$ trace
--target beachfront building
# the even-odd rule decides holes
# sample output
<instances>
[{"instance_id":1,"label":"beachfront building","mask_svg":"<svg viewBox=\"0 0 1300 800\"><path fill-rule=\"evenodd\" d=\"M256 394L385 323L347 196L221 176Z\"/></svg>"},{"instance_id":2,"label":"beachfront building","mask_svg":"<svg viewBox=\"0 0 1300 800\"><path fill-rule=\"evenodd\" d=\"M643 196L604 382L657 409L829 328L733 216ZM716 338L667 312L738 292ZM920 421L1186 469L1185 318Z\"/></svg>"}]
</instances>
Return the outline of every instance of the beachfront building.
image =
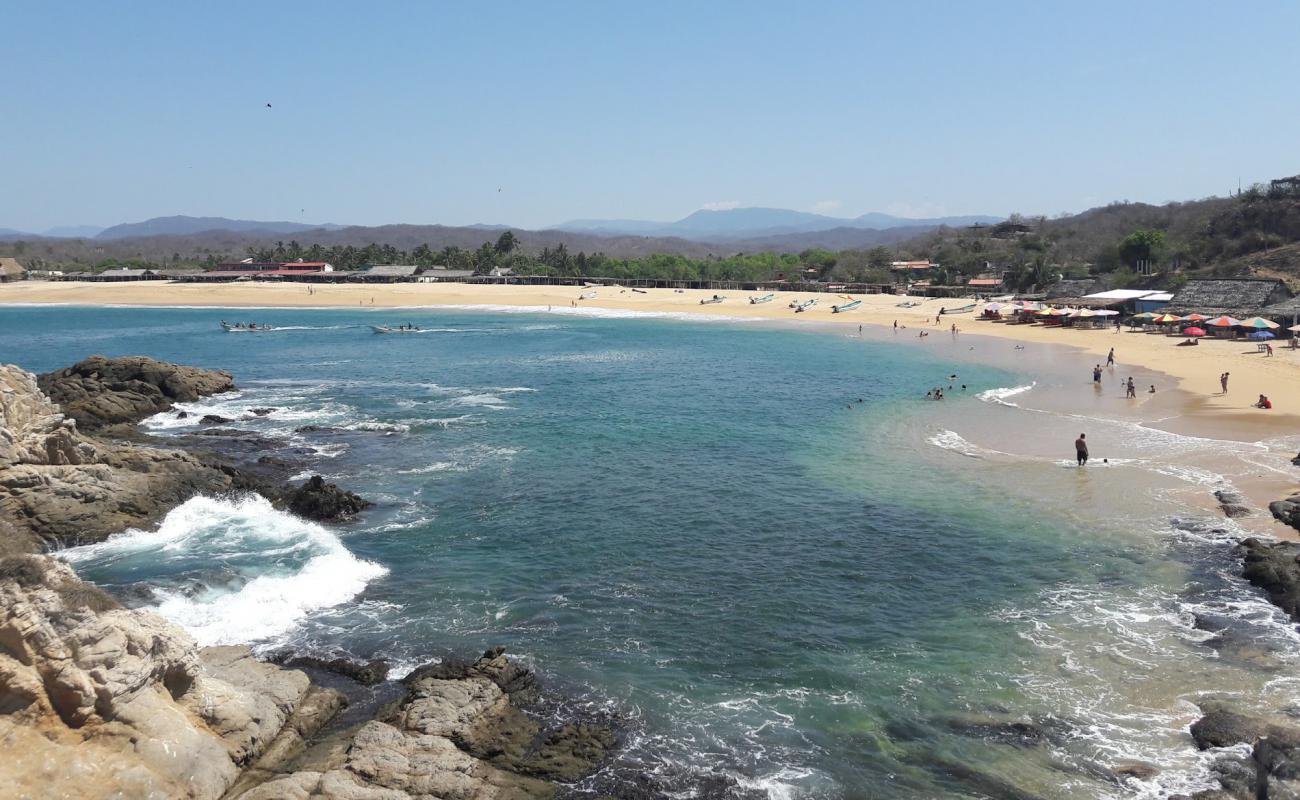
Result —
<instances>
[{"instance_id":1,"label":"beachfront building","mask_svg":"<svg viewBox=\"0 0 1300 800\"><path fill-rule=\"evenodd\" d=\"M154 270L141 269L117 268L115 269L108 269L96 274L81 274L73 276L79 280L97 282L116 282L150 280L159 280L164 278Z\"/></svg>"},{"instance_id":2,"label":"beachfront building","mask_svg":"<svg viewBox=\"0 0 1300 800\"><path fill-rule=\"evenodd\" d=\"M450 269L445 266L435 265L424 269L419 278L420 282L463 281L473 276L475 271L473 270L466 270Z\"/></svg>"},{"instance_id":3,"label":"beachfront building","mask_svg":"<svg viewBox=\"0 0 1300 800\"><path fill-rule=\"evenodd\" d=\"M938 263L933 263L927 260L919 261L897 261L891 263L890 270L900 282L909 282L930 277L939 267Z\"/></svg>"},{"instance_id":4,"label":"beachfront building","mask_svg":"<svg viewBox=\"0 0 1300 800\"><path fill-rule=\"evenodd\" d=\"M9 257L0 258L0 283L19 281L27 279L28 275L26 268L21 265L16 258Z\"/></svg>"},{"instance_id":5,"label":"beachfront building","mask_svg":"<svg viewBox=\"0 0 1300 800\"><path fill-rule=\"evenodd\" d=\"M1291 299L1294 295L1281 280L1258 278L1225 278L1221 279L1199 279L1191 280L1175 293L1165 309L1171 313L1184 315L1193 312L1214 316L1227 315L1241 319L1259 315L1267 308Z\"/></svg>"},{"instance_id":6,"label":"beachfront building","mask_svg":"<svg viewBox=\"0 0 1300 800\"><path fill-rule=\"evenodd\" d=\"M420 267L413 265L376 265L358 274L358 280L365 282L391 283L402 282L410 282L415 280Z\"/></svg>"}]
</instances>

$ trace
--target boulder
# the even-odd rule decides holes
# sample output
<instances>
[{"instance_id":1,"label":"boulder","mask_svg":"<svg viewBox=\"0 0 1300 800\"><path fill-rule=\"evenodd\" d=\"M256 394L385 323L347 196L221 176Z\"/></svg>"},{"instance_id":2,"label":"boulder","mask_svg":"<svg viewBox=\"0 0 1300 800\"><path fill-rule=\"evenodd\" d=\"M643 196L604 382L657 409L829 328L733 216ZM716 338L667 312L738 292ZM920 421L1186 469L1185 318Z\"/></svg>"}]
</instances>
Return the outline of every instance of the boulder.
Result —
<instances>
[{"instance_id":1,"label":"boulder","mask_svg":"<svg viewBox=\"0 0 1300 800\"><path fill-rule=\"evenodd\" d=\"M1198 748L1204 750L1214 747L1223 747L1245 743L1252 743L1269 729L1269 722L1262 718L1239 713L1222 704L1207 702L1201 706L1205 714L1191 726L1190 733Z\"/></svg>"},{"instance_id":2,"label":"boulder","mask_svg":"<svg viewBox=\"0 0 1300 800\"><path fill-rule=\"evenodd\" d=\"M299 516L318 521L334 521L350 519L373 504L351 492L343 489L334 484L326 483L320 475L314 475L300 487L290 490L284 494L283 499L288 509Z\"/></svg>"},{"instance_id":3,"label":"boulder","mask_svg":"<svg viewBox=\"0 0 1300 800\"><path fill-rule=\"evenodd\" d=\"M1300 797L1300 729L1274 729L1265 737L1260 739L1254 746L1252 756L1256 766L1255 796L1274 800L1294 800Z\"/></svg>"},{"instance_id":4,"label":"boulder","mask_svg":"<svg viewBox=\"0 0 1300 800\"><path fill-rule=\"evenodd\" d=\"M1219 502L1221 509L1228 518L1236 518L1249 515L1253 512L1243 494L1233 489L1221 489L1214 492L1216 498Z\"/></svg>"},{"instance_id":5,"label":"boulder","mask_svg":"<svg viewBox=\"0 0 1300 800\"><path fill-rule=\"evenodd\" d=\"M230 418L214 414L207 414L200 419L199 424L204 425L221 425L228 424L234 421L232 418Z\"/></svg>"},{"instance_id":6,"label":"boulder","mask_svg":"<svg viewBox=\"0 0 1300 800\"><path fill-rule=\"evenodd\" d=\"M235 386L230 373L165 363L144 357L106 358L102 356L92 356L72 366L39 376L37 380L42 391L84 430L122 423L133 424L149 416L170 409L175 402L192 402L202 397L233 390Z\"/></svg>"},{"instance_id":7,"label":"boulder","mask_svg":"<svg viewBox=\"0 0 1300 800\"><path fill-rule=\"evenodd\" d=\"M1248 538L1241 543L1243 555L1243 576L1253 585L1263 590L1271 602L1283 610L1295 620L1300 621L1300 544L1289 542L1266 543L1254 538Z\"/></svg>"},{"instance_id":8,"label":"boulder","mask_svg":"<svg viewBox=\"0 0 1300 800\"><path fill-rule=\"evenodd\" d=\"M1269 509L1276 520L1300 531L1300 495L1294 495L1285 499L1274 501L1269 504Z\"/></svg>"},{"instance_id":9,"label":"boulder","mask_svg":"<svg viewBox=\"0 0 1300 800\"><path fill-rule=\"evenodd\" d=\"M376 659L361 663L344 658L325 659L309 656L297 656L276 660L283 665L297 669L317 669L348 678L364 686L372 686L384 682L387 678L389 666L386 660Z\"/></svg>"}]
</instances>

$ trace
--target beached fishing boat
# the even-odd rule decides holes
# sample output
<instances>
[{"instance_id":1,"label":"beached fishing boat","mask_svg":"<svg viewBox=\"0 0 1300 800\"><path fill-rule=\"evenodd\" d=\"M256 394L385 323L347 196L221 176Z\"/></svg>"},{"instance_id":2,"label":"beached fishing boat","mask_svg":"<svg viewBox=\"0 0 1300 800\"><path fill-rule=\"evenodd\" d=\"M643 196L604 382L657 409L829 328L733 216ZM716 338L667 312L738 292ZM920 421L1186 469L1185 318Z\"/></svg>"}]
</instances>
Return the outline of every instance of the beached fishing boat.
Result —
<instances>
[{"instance_id":1,"label":"beached fishing boat","mask_svg":"<svg viewBox=\"0 0 1300 800\"><path fill-rule=\"evenodd\" d=\"M220 324L223 330L227 332L267 332L275 330L273 327L267 325L249 324L241 324L243 323L231 324L221 320Z\"/></svg>"},{"instance_id":2,"label":"beached fishing boat","mask_svg":"<svg viewBox=\"0 0 1300 800\"><path fill-rule=\"evenodd\" d=\"M372 331L377 334L410 333L415 333L420 332L419 328L414 326L408 327L400 326L396 327L381 325L371 325Z\"/></svg>"},{"instance_id":3,"label":"beached fishing boat","mask_svg":"<svg viewBox=\"0 0 1300 800\"><path fill-rule=\"evenodd\" d=\"M804 312L816 304L817 300L815 298L802 302L791 303L796 313Z\"/></svg>"},{"instance_id":4,"label":"beached fishing boat","mask_svg":"<svg viewBox=\"0 0 1300 800\"><path fill-rule=\"evenodd\" d=\"M586 300L595 299L597 296L597 292L593 291L588 292L580 293L579 298L581 300Z\"/></svg>"},{"instance_id":5,"label":"beached fishing boat","mask_svg":"<svg viewBox=\"0 0 1300 800\"><path fill-rule=\"evenodd\" d=\"M751 304L760 304L770 302L776 298L773 292L760 297L755 297L751 296L749 300Z\"/></svg>"},{"instance_id":6,"label":"beached fishing boat","mask_svg":"<svg viewBox=\"0 0 1300 800\"><path fill-rule=\"evenodd\" d=\"M896 307L905 308L910 308L915 307L921 305L921 302L917 301L909 301L896 304Z\"/></svg>"},{"instance_id":7,"label":"beached fishing boat","mask_svg":"<svg viewBox=\"0 0 1300 800\"><path fill-rule=\"evenodd\" d=\"M855 309L861 305L862 301L858 300L854 300L851 302L832 306L832 313L842 313L846 311L850 311Z\"/></svg>"},{"instance_id":8,"label":"beached fishing boat","mask_svg":"<svg viewBox=\"0 0 1300 800\"><path fill-rule=\"evenodd\" d=\"M709 299L703 299L699 301L701 305L713 304L717 304L722 302L726 298L723 296L715 295Z\"/></svg>"},{"instance_id":9,"label":"beached fishing boat","mask_svg":"<svg viewBox=\"0 0 1300 800\"><path fill-rule=\"evenodd\" d=\"M965 306L952 309L944 309L941 314L945 315L967 313L974 311L977 304L973 303Z\"/></svg>"}]
</instances>

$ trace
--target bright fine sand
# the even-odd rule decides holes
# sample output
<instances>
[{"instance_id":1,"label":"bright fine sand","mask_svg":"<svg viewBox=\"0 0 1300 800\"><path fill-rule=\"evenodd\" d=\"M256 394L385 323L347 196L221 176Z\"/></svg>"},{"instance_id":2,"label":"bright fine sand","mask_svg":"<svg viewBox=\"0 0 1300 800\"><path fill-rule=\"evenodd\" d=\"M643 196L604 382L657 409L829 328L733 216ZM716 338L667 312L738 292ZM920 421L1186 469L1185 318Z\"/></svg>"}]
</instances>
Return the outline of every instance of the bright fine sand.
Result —
<instances>
[{"instance_id":1,"label":"bright fine sand","mask_svg":"<svg viewBox=\"0 0 1300 800\"><path fill-rule=\"evenodd\" d=\"M894 295L861 295L862 306L842 314L832 314L831 304L846 302L835 295L777 292L774 301L752 306L747 292L726 292L723 303L701 305L700 300L714 296L714 291L658 289L636 290L613 286L589 289L555 286L477 285L454 283L344 284L322 285L249 283L215 284L179 283L159 281L108 283L26 281L0 285L0 304L63 304L242 307L343 307L506 306L556 310L574 307L764 319L800 324L841 325L906 326L909 337L924 329L937 338L956 323L961 331L1029 343L1066 345L1087 351L1078 366L1086 381L1091 359L1103 362L1109 349L1115 347L1120 365L1139 366L1171 376L1189 399L1176 426L1184 433L1253 440L1300 430L1300 352L1275 343L1273 359L1258 353L1254 343L1203 339L1197 347L1175 347L1180 338L1158 334L1048 328L1037 325L1012 325L983 321L969 313L944 317L936 326L933 319L941 307L958 307L971 301L948 298L922 300ZM797 315L788 306L792 299L818 299L817 305ZM1274 411L1263 411L1250 407L1261 392L1273 399ZM1219 375L1230 371L1230 393L1220 394ZM896 307L906 299L922 301L916 308ZM579 294L595 290L596 298L579 300Z\"/></svg>"}]
</instances>

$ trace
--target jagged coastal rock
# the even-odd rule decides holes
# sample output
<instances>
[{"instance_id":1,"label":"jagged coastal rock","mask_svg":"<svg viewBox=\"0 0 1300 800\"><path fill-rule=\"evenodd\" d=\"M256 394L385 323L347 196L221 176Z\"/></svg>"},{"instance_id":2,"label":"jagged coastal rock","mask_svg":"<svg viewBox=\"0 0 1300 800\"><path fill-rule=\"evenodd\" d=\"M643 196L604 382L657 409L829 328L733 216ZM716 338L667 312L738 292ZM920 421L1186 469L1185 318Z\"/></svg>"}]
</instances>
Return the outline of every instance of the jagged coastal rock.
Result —
<instances>
[{"instance_id":1,"label":"jagged coastal rock","mask_svg":"<svg viewBox=\"0 0 1300 800\"><path fill-rule=\"evenodd\" d=\"M1240 543L1243 550L1243 576L1253 585L1261 589L1267 594L1270 601L1291 616L1293 620L1300 621L1300 544L1292 542L1266 543L1254 538L1249 538Z\"/></svg>"},{"instance_id":2,"label":"jagged coastal rock","mask_svg":"<svg viewBox=\"0 0 1300 800\"><path fill-rule=\"evenodd\" d=\"M185 631L149 612L124 609L105 593L80 581L67 565L45 555L18 555L0 560L0 747L0 783L16 797L167 798L278 800L291 797L479 800L553 798L559 781L573 781L597 769L616 742L607 727L573 723L550 726L519 709L537 689L531 674L494 648L473 664L429 667L408 680L406 695L376 718L317 740L316 736L346 703L340 692L312 685L305 673L259 661L243 646L198 648Z\"/></svg>"},{"instance_id":3,"label":"jagged coastal rock","mask_svg":"<svg viewBox=\"0 0 1300 800\"><path fill-rule=\"evenodd\" d=\"M70 367L38 376L40 389L85 431L116 424L132 424L154 414L171 409L176 402L192 402L206 396L233 390L235 385L230 373L167 363L144 357L107 358L102 356L91 356Z\"/></svg>"},{"instance_id":4,"label":"jagged coastal rock","mask_svg":"<svg viewBox=\"0 0 1300 800\"><path fill-rule=\"evenodd\" d=\"M103 591L81 581L66 563L32 551L88 542L152 521L195 494L267 488L214 456L157 447L128 427L179 402L234 388L229 375L140 359L94 359L38 378L14 366L0 366L0 746L0 794L22 798L56 797L214 800L304 798L348 800L541 800L599 767L616 743L608 727L522 711L540 697L535 677L494 648L473 663L430 664L389 690L404 693L370 719L328 725L348 703L343 692L313 684L305 672L259 661L246 646L199 647L184 630L148 611L125 609ZM371 504L316 476L297 489L269 493L298 514L324 520L347 519ZM306 658L293 663L330 669L352 687L385 682L387 667L381 660L362 665ZM67 404L66 414L46 393Z\"/></svg>"},{"instance_id":5,"label":"jagged coastal rock","mask_svg":"<svg viewBox=\"0 0 1300 800\"><path fill-rule=\"evenodd\" d=\"M320 475L313 475L300 487L287 491L284 496L284 501L287 508L296 515L318 521L337 521L350 519L372 504L352 492L342 489L333 483L326 483Z\"/></svg>"},{"instance_id":6,"label":"jagged coastal rock","mask_svg":"<svg viewBox=\"0 0 1300 800\"><path fill-rule=\"evenodd\" d=\"M1269 509L1276 520L1300 531L1300 495L1294 495L1285 499L1274 501L1269 504Z\"/></svg>"},{"instance_id":7,"label":"jagged coastal rock","mask_svg":"<svg viewBox=\"0 0 1300 800\"><path fill-rule=\"evenodd\" d=\"M77 419L67 416L42 392L35 377L13 365L0 365L0 515L13 526L14 534L0 541L0 553L32 551L101 540L128 527L146 524L195 494L224 492L244 486L237 471L179 450L141 446L85 436ZM108 419L108 409L116 409L114 419L125 419L123 407L139 408L133 399L119 402L119 398L142 396L135 388L118 391L101 382L108 399L83 396L73 402L93 419ZM228 385L219 374L201 385L212 387ZM68 381L58 381L67 397Z\"/></svg>"}]
</instances>

